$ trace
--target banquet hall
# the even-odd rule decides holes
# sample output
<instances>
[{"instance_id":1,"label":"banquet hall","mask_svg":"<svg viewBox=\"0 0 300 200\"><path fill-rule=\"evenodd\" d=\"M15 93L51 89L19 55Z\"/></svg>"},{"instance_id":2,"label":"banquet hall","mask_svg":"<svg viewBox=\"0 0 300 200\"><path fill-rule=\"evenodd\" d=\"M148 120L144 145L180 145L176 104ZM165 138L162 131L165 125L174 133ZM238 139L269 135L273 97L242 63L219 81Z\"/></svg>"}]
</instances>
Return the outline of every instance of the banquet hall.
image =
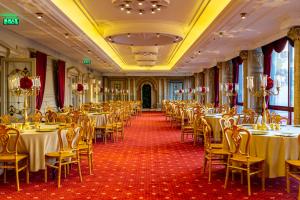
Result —
<instances>
[{"instance_id":1,"label":"banquet hall","mask_svg":"<svg viewBox=\"0 0 300 200\"><path fill-rule=\"evenodd\" d=\"M0 0L0 75L0 199L49 199L154 200L192 200L203 199L220 200L253 199L300 200L300 0Z\"/></svg>"}]
</instances>

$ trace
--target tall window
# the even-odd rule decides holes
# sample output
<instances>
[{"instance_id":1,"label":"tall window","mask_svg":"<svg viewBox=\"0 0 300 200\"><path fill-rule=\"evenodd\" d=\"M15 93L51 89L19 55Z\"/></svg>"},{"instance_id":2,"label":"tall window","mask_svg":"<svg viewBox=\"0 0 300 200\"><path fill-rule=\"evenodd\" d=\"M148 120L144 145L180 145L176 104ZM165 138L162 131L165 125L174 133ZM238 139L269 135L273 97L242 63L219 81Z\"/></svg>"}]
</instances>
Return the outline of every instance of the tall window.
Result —
<instances>
[{"instance_id":1,"label":"tall window","mask_svg":"<svg viewBox=\"0 0 300 200\"><path fill-rule=\"evenodd\" d=\"M293 120L294 93L294 49L288 41L283 51L279 53L274 52L273 50L272 55L271 77L274 81L278 77L281 81L281 85L280 92L278 96L271 96L269 106L270 109L275 111L279 114L289 118L289 121L292 122Z\"/></svg>"},{"instance_id":2,"label":"tall window","mask_svg":"<svg viewBox=\"0 0 300 200\"><path fill-rule=\"evenodd\" d=\"M243 108L243 64L240 64L239 67L238 82L238 89L239 87L237 99L238 112L242 112Z\"/></svg>"},{"instance_id":3,"label":"tall window","mask_svg":"<svg viewBox=\"0 0 300 200\"><path fill-rule=\"evenodd\" d=\"M169 100L182 100L182 95L176 95L175 92L177 90L183 89L183 82L181 81L170 81L169 84Z\"/></svg>"}]
</instances>

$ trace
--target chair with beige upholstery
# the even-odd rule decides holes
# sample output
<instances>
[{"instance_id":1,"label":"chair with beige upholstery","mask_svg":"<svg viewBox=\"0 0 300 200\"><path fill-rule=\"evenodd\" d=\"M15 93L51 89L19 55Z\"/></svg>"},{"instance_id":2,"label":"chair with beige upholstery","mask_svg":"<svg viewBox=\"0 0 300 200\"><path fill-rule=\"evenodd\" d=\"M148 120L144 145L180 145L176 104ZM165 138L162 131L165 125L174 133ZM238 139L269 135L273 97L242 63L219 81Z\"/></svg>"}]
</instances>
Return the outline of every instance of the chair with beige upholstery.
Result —
<instances>
[{"instance_id":1,"label":"chair with beige upholstery","mask_svg":"<svg viewBox=\"0 0 300 200\"><path fill-rule=\"evenodd\" d=\"M194 127L192 119L191 119L189 114L183 110L180 112L181 120L181 142L184 142L184 138L190 136L194 137Z\"/></svg>"},{"instance_id":2,"label":"chair with beige upholstery","mask_svg":"<svg viewBox=\"0 0 300 200\"><path fill-rule=\"evenodd\" d=\"M204 138L204 159L203 172L205 173L206 166L208 163L208 174L209 172L208 182L211 182L211 178L212 166L215 165L225 165L226 167L227 162L226 162L228 155L229 157L229 153L227 150L220 148L215 148L211 145L214 143L211 143L212 133L211 127L204 118L202 119Z\"/></svg>"},{"instance_id":3,"label":"chair with beige upholstery","mask_svg":"<svg viewBox=\"0 0 300 200\"><path fill-rule=\"evenodd\" d=\"M20 136L20 134L18 130L13 128L9 128L4 125L0 125L0 150L1 148L0 157L0 162L4 164L0 165L0 169L4 169L4 183L6 183L6 175L7 169L13 169L15 170L17 191L21 190L20 189L19 182L19 172L23 170L26 170L26 181L28 185L29 183L29 160L28 155L24 154L18 154L18 144ZM13 145L10 147L11 143Z\"/></svg>"},{"instance_id":4,"label":"chair with beige upholstery","mask_svg":"<svg viewBox=\"0 0 300 200\"><path fill-rule=\"evenodd\" d=\"M241 171L241 180L243 180L243 172L246 172L247 177L248 191L248 195L251 196L251 176L257 174L261 174L262 188L263 192L265 189L265 162L263 158L258 157L254 156L250 156L249 152L251 135L249 131L245 129L240 128L235 125L230 128L225 128L224 131L229 149L231 155L228 158L227 168L226 173L225 183L224 187L226 188L228 183L228 179L230 170L233 171Z\"/></svg>"},{"instance_id":5,"label":"chair with beige upholstery","mask_svg":"<svg viewBox=\"0 0 300 200\"><path fill-rule=\"evenodd\" d=\"M82 129L78 130L74 123L72 127L71 127L60 129L58 131L59 150L56 152L51 152L46 154L45 157L46 164L45 169L45 175L44 173L45 182L47 182L47 176L48 167L56 169L58 172L58 178L57 176L58 181L57 184L58 188L61 187L61 179L62 167L64 167L65 174L65 178L66 178L67 170L71 164L77 164L80 181L81 183L82 181L81 168L80 163L79 144L80 138L81 140ZM56 161L52 162L53 158Z\"/></svg>"},{"instance_id":6,"label":"chair with beige upholstery","mask_svg":"<svg viewBox=\"0 0 300 200\"><path fill-rule=\"evenodd\" d=\"M0 122L3 124L12 124L10 123L18 122L18 120L15 116L7 115L9 114L5 115L2 115L0 118Z\"/></svg>"},{"instance_id":7,"label":"chair with beige upholstery","mask_svg":"<svg viewBox=\"0 0 300 200\"><path fill-rule=\"evenodd\" d=\"M45 113L45 119L47 123L55 123L57 119L57 113L53 111L49 110Z\"/></svg>"}]
</instances>

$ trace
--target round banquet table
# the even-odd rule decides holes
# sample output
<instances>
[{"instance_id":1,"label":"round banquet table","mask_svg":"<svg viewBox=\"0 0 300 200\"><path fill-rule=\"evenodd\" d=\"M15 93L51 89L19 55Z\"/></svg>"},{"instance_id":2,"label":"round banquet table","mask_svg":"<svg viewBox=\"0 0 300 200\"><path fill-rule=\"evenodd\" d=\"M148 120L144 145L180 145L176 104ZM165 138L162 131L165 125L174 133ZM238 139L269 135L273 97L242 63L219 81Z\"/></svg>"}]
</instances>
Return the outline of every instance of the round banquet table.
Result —
<instances>
[{"instance_id":1,"label":"round banquet table","mask_svg":"<svg viewBox=\"0 0 300 200\"><path fill-rule=\"evenodd\" d=\"M96 124L95 123L96 127L100 127L105 125L107 122L107 117L108 113L90 113L87 115L91 118L89 119L95 120Z\"/></svg>"},{"instance_id":2,"label":"round banquet table","mask_svg":"<svg viewBox=\"0 0 300 200\"><path fill-rule=\"evenodd\" d=\"M54 152L59 150L58 137L57 130L58 132L58 125L49 125L41 124L41 129L52 129L50 132L50 130L46 132L40 132L35 129L21 131L20 136L18 144L18 152L21 153L28 154L29 158L30 166L30 171L34 172L45 169L45 154L50 152ZM65 145L66 143L66 139L64 136L64 131L63 134L63 141Z\"/></svg>"},{"instance_id":3,"label":"round banquet table","mask_svg":"<svg viewBox=\"0 0 300 200\"><path fill-rule=\"evenodd\" d=\"M243 128L248 129L251 134L250 145L250 155L259 157L265 159L265 170L266 177L272 178L285 176L285 160L299 160L299 152L300 148L299 147L298 136L300 133L300 127L297 127L289 125L287 126L282 126L281 130L274 131L268 130L270 131L255 130L247 126ZM242 143L242 148L246 145Z\"/></svg>"}]
</instances>

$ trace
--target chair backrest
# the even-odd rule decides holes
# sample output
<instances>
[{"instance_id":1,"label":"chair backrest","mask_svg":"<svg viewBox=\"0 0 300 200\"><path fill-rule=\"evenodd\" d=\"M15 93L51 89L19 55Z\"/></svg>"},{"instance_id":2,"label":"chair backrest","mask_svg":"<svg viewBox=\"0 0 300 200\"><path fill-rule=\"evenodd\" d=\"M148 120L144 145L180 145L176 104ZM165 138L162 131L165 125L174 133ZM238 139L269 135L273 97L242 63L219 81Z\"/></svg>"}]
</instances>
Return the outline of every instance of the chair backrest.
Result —
<instances>
[{"instance_id":1,"label":"chair backrest","mask_svg":"<svg viewBox=\"0 0 300 200\"><path fill-rule=\"evenodd\" d=\"M71 150L76 150L78 146L78 144L81 138L82 131L76 124L72 124L71 127L63 128L58 130L58 135L60 151Z\"/></svg>"},{"instance_id":2,"label":"chair backrest","mask_svg":"<svg viewBox=\"0 0 300 200\"><path fill-rule=\"evenodd\" d=\"M235 125L233 125L233 126L229 128L225 128L224 131L228 146L231 153L236 154L242 155L249 156L249 152L251 135L249 131L245 129L239 127Z\"/></svg>"},{"instance_id":3,"label":"chair backrest","mask_svg":"<svg viewBox=\"0 0 300 200\"><path fill-rule=\"evenodd\" d=\"M211 146L212 131L211 127L208 123L204 118L201 118L201 123L203 128L204 142L204 148L209 149Z\"/></svg>"},{"instance_id":4,"label":"chair backrest","mask_svg":"<svg viewBox=\"0 0 300 200\"><path fill-rule=\"evenodd\" d=\"M2 115L0 118L1 123L6 124L11 124L9 123L17 122L18 121L16 117L12 116L7 114L8 115Z\"/></svg>"},{"instance_id":5,"label":"chair backrest","mask_svg":"<svg viewBox=\"0 0 300 200\"><path fill-rule=\"evenodd\" d=\"M257 116L255 111L251 109L247 109L243 111L244 116L242 122L243 123L250 123L252 124L257 123L258 116Z\"/></svg>"},{"instance_id":6,"label":"chair backrest","mask_svg":"<svg viewBox=\"0 0 300 200\"><path fill-rule=\"evenodd\" d=\"M17 147L20 135L19 130L12 128L8 128L8 127L4 125L0 125L0 154L10 154L17 155L18 151L17 152ZM10 148L11 146L11 150Z\"/></svg>"},{"instance_id":7,"label":"chair backrest","mask_svg":"<svg viewBox=\"0 0 300 200\"><path fill-rule=\"evenodd\" d=\"M48 110L45 114L46 123L47 122L56 122L57 118L57 113L54 112L50 110Z\"/></svg>"},{"instance_id":8,"label":"chair backrest","mask_svg":"<svg viewBox=\"0 0 300 200\"><path fill-rule=\"evenodd\" d=\"M278 115L280 114L272 113L270 117L270 123L283 124L288 124L288 119L289 118L285 117Z\"/></svg>"}]
</instances>

